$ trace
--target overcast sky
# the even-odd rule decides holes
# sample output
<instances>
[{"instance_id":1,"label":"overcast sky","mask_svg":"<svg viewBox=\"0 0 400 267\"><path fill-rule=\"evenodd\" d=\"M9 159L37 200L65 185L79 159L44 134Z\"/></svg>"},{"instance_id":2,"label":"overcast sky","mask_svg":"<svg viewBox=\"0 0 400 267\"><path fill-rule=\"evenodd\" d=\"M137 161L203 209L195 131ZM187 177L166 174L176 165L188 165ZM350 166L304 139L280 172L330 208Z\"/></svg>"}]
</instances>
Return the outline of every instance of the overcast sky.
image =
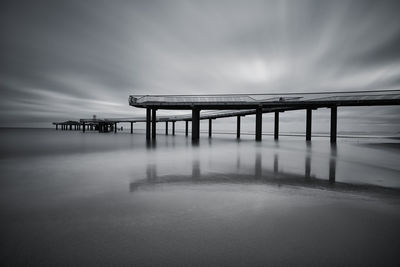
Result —
<instances>
[{"instance_id":1,"label":"overcast sky","mask_svg":"<svg viewBox=\"0 0 400 267\"><path fill-rule=\"evenodd\" d=\"M112 1L14 1L0 1L0 25L1 29L0 48L0 125L8 125L34 123L41 124L57 120L78 119L96 114L100 117L127 117L145 114L143 110L128 106L128 94L254 93L361 90L380 89L400 89L400 1L305 1L301 0L291 1ZM375 107L368 109L372 118L365 118L365 109L345 111L349 120L357 121L360 114L365 123L373 125L381 121L398 131L400 122L400 109L396 107Z\"/></svg>"}]
</instances>

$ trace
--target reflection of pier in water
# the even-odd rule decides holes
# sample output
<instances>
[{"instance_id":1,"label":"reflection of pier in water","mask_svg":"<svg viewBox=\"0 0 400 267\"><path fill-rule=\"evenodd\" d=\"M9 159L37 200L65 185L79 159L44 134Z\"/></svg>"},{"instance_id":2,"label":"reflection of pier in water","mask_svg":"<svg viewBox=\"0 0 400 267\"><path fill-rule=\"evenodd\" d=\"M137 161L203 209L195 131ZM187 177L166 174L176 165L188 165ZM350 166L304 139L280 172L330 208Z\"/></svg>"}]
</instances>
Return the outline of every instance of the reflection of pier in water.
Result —
<instances>
[{"instance_id":1,"label":"reflection of pier in water","mask_svg":"<svg viewBox=\"0 0 400 267\"><path fill-rule=\"evenodd\" d=\"M157 164L147 164L147 178L135 181L130 183L130 191L133 192L139 189L144 189L153 186L168 184L172 184L176 185L183 184L189 184L193 185L198 184L261 184L281 186L292 186L344 192L355 192L386 193L400 195L400 189L388 188L376 185L356 184L336 181L337 151L335 146L332 146L329 160L327 168L327 175L325 178L312 175L311 156L309 148L305 157L305 161L304 173L296 173L279 170L279 154L274 154L272 169L263 168L262 153L258 150L255 155L254 173L240 173L232 171L231 173L218 173L208 172L202 173L200 161L197 159L192 160L192 173L184 175L179 174L173 175L157 175ZM240 154L237 155L236 166L238 171L241 167Z\"/></svg>"}]
</instances>

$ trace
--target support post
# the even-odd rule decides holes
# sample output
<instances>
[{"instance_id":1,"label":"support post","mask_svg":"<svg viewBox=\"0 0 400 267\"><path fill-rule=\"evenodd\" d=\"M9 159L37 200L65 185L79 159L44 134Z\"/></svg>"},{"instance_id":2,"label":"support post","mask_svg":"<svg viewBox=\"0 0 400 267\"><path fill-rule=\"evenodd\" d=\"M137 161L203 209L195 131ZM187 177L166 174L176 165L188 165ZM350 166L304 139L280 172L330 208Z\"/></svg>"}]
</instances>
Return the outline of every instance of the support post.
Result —
<instances>
[{"instance_id":1,"label":"support post","mask_svg":"<svg viewBox=\"0 0 400 267\"><path fill-rule=\"evenodd\" d=\"M117 123L115 121L114 126L114 133L117 133Z\"/></svg>"},{"instance_id":2,"label":"support post","mask_svg":"<svg viewBox=\"0 0 400 267\"><path fill-rule=\"evenodd\" d=\"M175 121L173 121L172 124L172 135L175 135Z\"/></svg>"},{"instance_id":3,"label":"support post","mask_svg":"<svg viewBox=\"0 0 400 267\"><path fill-rule=\"evenodd\" d=\"M83 127L83 132L85 132L85 123L83 121L82 126L83 126L82 129Z\"/></svg>"},{"instance_id":4,"label":"support post","mask_svg":"<svg viewBox=\"0 0 400 267\"><path fill-rule=\"evenodd\" d=\"M241 116L237 116L237 136L236 134L237 139L240 139L241 123Z\"/></svg>"},{"instance_id":5,"label":"support post","mask_svg":"<svg viewBox=\"0 0 400 267\"><path fill-rule=\"evenodd\" d=\"M185 136L188 136L188 123L190 122L186 121L185 122Z\"/></svg>"},{"instance_id":6,"label":"support post","mask_svg":"<svg viewBox=\"0 0 400 267\"><path fill-rule=\"evenodd\" d=\"M131 124L130 133L133 134L133 122L129 123Z\"/></svg>"},{"instance_id":7,"label":"support post","mask_svg":"<svg viewBox=\"0 0 400 267\"><path fill-rule=\"evenodd\" d=\"M72 130L72 124L69 125L69 130Z\"/></svg>"},{"instance_id":8,"label":"support post","mask_svg":"<svg viewBox=\"0 0 400 267\"><path fill-rule=\"evenodd\" d=\"M306 111L306 141L310 141L311 140L312 126L312 109L308 108Z\"/></svg>"},{"instance_id":9,"label":"support post","mask_svg":"<svg viewBox=\"0 0 400 267\"><path fill-rule=\"evenodd\" d=\"M256 130L255 137L256 141L261 141L262 139L262 108L260 107L256 109L256 127L255 132Z\"/></svg>"},{"instance_id":10,"label":"support post","mask_svg":"<svg viewBox=\"0 0 400 267\"><path fill-rule=\"evenodd\" d=\"M56 124L56 130L58 130L58 124Z\"/></svg>"},{"instance_id":11,"label":"support post","mask_svg":"<svg viewBox=\"0 0 400 267\"><path fill-rule=\"evenodd\" d=\"M165 124L165 135L168 135L168 121L166 121Z\"/></svg>"},{"instance_id":12,"label":"support post","mask_svg":"<svg viewBox=\"0 0 400 267\"><path fill-rule=\"evenodd\" d=\"M331 117L330 134L330 143L334 144L336 143L337 135L337 107L335 106L333 107L331 107Z\"/></svg>"},{"instance_id":13,"label":"support post","mask_svg":"<svg viewBox=\"0 0 400 267\"><path fill-rule=\"evenodd\" d=\"M153 108L152 111L152 139L155 140L156 138L156 110L158 109Z\"/></svg>"},{"instance_id":14,"label":"support post","mask_svg":"<svg viewBox=\"0 0 400 267\"><path fill-rule=\"evenodd\" d=\"M278 140L279 138L279 112L275 112L275 119L274 134L274 140Z\"/></svg>"},{"instance_id":15,"label":"support post","mask_svg":"<svg viewBox=\"0 0 400 267\"><path fill-rule=\"evenodd\" d=\"M199 140L200 132L200 110L196 108L193 108L192 111L192 140L196 141Z\"/></svg>"},{"instance_id":16,"label":"support post","mask_svg":"<svg viewBox=\"0 0 400 267\"><path fill-rule=\"evenodd\" d=\"M208 135L210 139L212 136L212 119L209 119L209 132Z\"/></svg>"},{"instance_id":17,"label":"support post","mask_svg":"<svg viewBox=\"0 0 400 267\"><path fill-rule=\"evenodd\" d=\"M150 108L146 108L146 140L150 140L151 130L150 126L151 120L151 110Z\"/></svg>"}]
</instances>

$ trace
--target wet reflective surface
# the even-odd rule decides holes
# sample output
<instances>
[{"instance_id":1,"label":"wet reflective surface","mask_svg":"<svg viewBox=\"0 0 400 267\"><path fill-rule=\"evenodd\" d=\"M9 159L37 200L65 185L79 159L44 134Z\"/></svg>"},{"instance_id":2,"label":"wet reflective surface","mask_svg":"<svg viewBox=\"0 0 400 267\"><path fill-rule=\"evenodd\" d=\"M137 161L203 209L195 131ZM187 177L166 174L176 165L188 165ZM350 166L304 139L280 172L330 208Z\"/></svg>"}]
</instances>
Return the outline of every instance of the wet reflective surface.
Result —
<instances>
[{"instance_id":1,"label":"wet reflective surface","mask_svg":"<svg viewBox=\"0 0 400 267\"><path fill-rule=\"evenodd\" d=\"M111 265L263 265L286 266L295 265L398 265L400 241L400 204L400 159L398 141L388 139L340 139L337 146L332 147L327 139L316 139L307 143L302 138L286 137L277 142L265 136L262 143L255 143L252 137L245 137L239 142L232 136L204 138L195 147L185 135L167 136L159 135L156 143L145 144L143 134L107 134L71 132L57 132L50 130L1 130L0 134L2 151L0 157L0 197L2 241L1 263L13 265L39 264L54 265Z\"/></svg>"}]
</instances>

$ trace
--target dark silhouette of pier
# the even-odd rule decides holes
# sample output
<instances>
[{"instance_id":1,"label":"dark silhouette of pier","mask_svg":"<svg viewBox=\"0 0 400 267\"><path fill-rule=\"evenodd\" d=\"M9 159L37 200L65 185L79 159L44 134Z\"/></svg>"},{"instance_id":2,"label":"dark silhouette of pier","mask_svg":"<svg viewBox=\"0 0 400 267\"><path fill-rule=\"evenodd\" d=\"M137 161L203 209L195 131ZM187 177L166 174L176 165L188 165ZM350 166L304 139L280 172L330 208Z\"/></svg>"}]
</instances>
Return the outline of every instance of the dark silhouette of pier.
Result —
<instances>
[{"instance_id":1,"label":"dark silhouette of pier","mask_svg":"<svg viewBox=\"0 0 400 267\"><path fill-rule=\"evenodd\" d=\"M130 106L147 109L145 117L129 118L91 119L81 119L77 121L55 122L56 130L60 126L62 130L96 130L100 132L117 132L117 123L130 123L130 130L133 134L133 123L146 122L146 140L156 140L156 123L166 122L165 132L168 136L168 124L172 122L172 135L175 135L176 122L185 121L185 136L189 135L189 122L191 122L191 137L193 141L198 142L200 135L200 120L209 120L208 127L208 136L212 138L212 121L220 118L237 117L237 129L236 138L240 138L241 124L241 117L249 115L256 115L255 126L255 141L262 141L262 114L267 113L274 113L274 139L279 140L279 113L295 110L305 110L306 129L306 140L310 142L312 135L312 111L322 108L329 108L331 113L330 120L330 142L335 145L337 137L337 117L338 107L377 106L400 105L400 90L380 90L374 91L329 92L319 93L263 94L229 94L207 95L130 95L129 100ZM191 110L191 115L157 116L157 109L174 110Z\"/></svg>"}]
</instances>

